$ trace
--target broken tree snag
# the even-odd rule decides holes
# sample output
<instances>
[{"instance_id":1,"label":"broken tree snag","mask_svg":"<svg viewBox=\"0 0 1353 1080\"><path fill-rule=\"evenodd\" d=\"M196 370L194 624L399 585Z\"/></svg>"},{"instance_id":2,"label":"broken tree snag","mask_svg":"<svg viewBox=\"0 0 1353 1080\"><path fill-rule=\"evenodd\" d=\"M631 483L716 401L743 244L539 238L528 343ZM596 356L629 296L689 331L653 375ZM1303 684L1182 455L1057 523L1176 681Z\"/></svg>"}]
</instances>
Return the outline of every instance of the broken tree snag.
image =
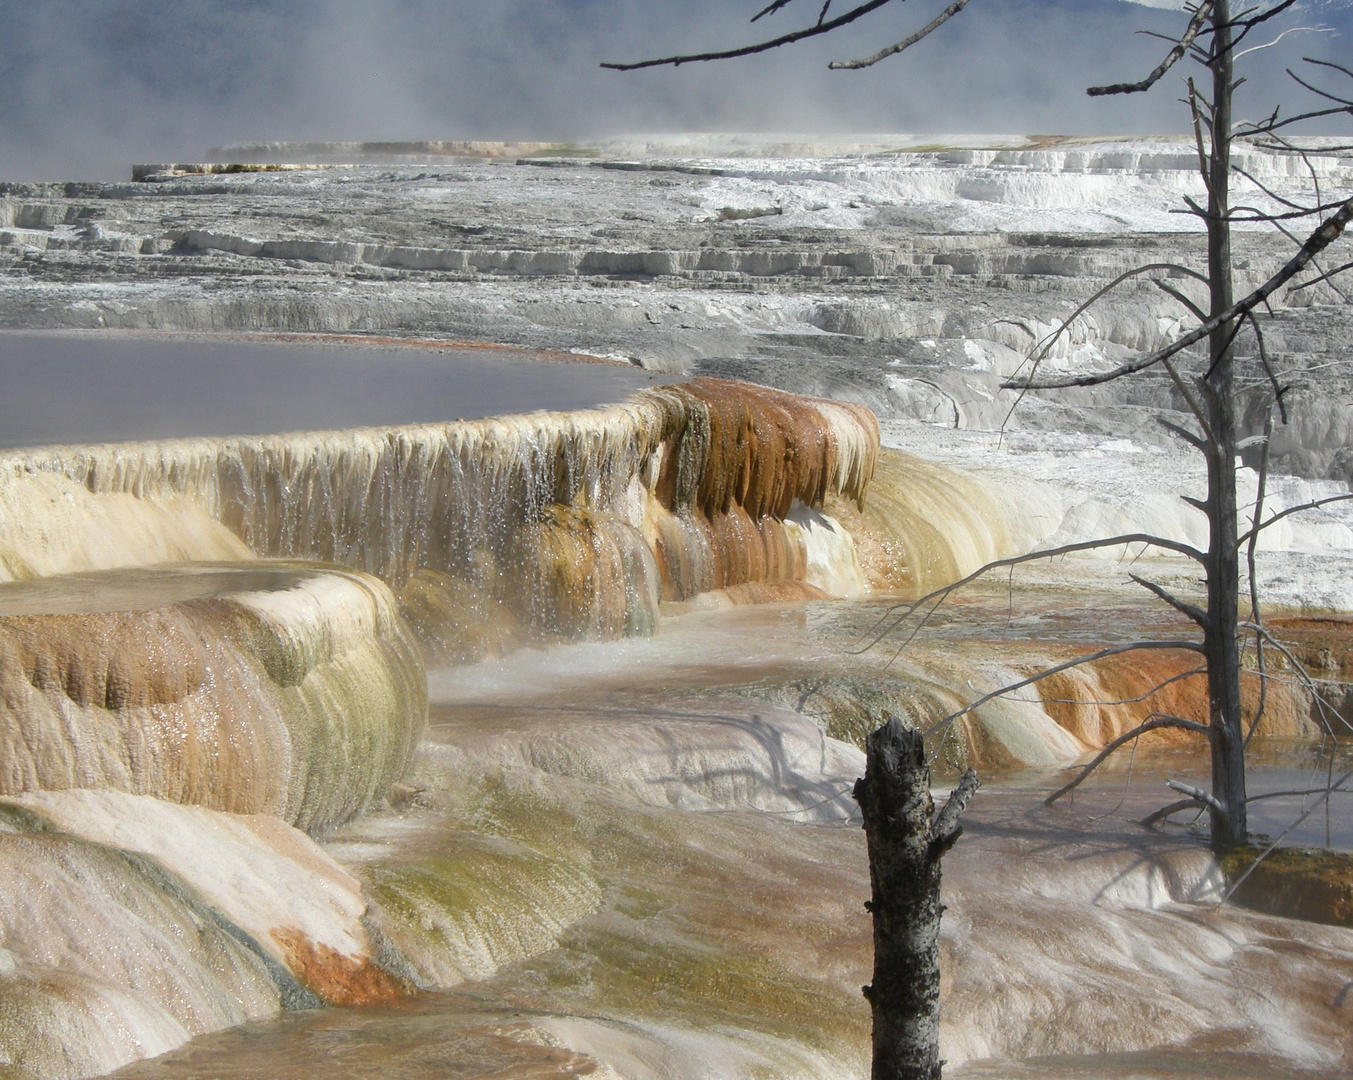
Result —
<instances>
[{"instance_id":1,"label":"broken tree snag","mask_svg":"<svg viewBox=\"0 0 1353 1080\"><path fill-rule=\"evenodd\" d=\"M940 1080L942 1063L939 1057L939 955L941 859L963 831L958 820L980 784L975 772L968 770L938 816L930 792L930 776L921 732L908 728L896 716L888 716L883 726L868 736L866 774L855 785L853 796L861 807L871 869L872 899L866 906L873 914L875 964L872 985L862 988L872 1007L873 1031L872 1080Z\"/></svg>"}]
</instances>

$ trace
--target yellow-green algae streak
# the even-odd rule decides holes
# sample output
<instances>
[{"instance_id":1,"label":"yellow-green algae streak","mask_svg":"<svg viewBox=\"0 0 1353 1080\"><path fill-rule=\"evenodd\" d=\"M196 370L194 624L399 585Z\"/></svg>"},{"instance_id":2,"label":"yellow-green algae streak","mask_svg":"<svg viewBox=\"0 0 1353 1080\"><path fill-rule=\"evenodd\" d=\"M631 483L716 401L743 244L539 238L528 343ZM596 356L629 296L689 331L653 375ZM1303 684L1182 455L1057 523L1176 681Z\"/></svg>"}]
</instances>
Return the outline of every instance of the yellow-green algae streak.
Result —
<instances>
[{"instance_id":1,"label":"yellow-green algae streak","mask_svg":"<svg viewBox=\"0 0 1353 1080\"><path fill-rule=\"evenodd\" d=\"M868 1040L868 1011L859 993L867 920L859 901L867 876L857 833L836 828L810 828L752 813L684 812L639 806L605 783L516 771L477 776L439 765L426 757L412 780L422 786L421 809L408 812L408 838L369 818L339 832L332 848L341 859L358 859L378 837L390 841L387 854L355 869L381 907L382 928L430 985L454 986L478 978L477 995L501 996L518 1008L558 1018L604 1016L645 1029L687 1031L692 1037L714 1035L742 1048L746 1075L756 1075L752 1061L778 1060L781 1075L815 1071L808 1059L854 1073L862 1067Z\"/></svg>"}]
</instances>

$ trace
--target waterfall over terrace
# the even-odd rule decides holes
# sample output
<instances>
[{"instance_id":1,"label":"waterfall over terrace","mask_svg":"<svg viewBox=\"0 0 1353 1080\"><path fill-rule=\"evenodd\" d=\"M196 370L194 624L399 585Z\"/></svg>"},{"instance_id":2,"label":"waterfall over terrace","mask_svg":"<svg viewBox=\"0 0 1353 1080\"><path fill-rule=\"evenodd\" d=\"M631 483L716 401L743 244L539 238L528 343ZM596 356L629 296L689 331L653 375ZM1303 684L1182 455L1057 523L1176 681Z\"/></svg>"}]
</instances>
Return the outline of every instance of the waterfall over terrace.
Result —
<instances>
[{"instance_id":1,"label":"waterfall over terrace","mask_svg":"<svg viewBox=\"0 0 1353 1080\"><path fill-rule=\"evenodd\" d=\"M1206 689L1187 650L1112 657L964 711L995 688L1109 644L1190 629L1117 581L1127 565L1188 595L1192 567L1139 546L1027 568L924 610L926 631L861 650L904 604L1001 556L1136 529L1199 544L1198 465L1142 419L1182 409L1165 379L1072 402L1014 398L998 386L1077 301L1141 261L1202 257L1173 202L1199 190L1188 140L905 140L836 148L696 139L595 147L598 159L523 145L516 165L447 157L333 169L157 168L128 185L10 186L0 192L3 325L89 327L73 337L0 332L0 374L45 388L0 402L0 1078L310 1077L319 1068L390 1080L571 1075L683 1080L864 1076L867 1071L868 873L850 794L865 733L888 711L922 725L962 712L933 746L938 774L974 763L986 782L946 871L943 1050L957 1076L1335 1076L1347 1073L1351 931L1217 907L1222 871L1191 834L1146 835L1132 823L1160 805L1164 776L1205 784L1192 737L1157 736L1064 811L1030 811L1059 773L1155 712L1206 717ZM1262 583L1283 610L1270 619L1340 712L1353 717L1349 517L1333 508L1316 520L1284 519L1259 546ZM1275 441L1271 511L1342 490L1350 419L1333 366L1348 316L1327 284L1275 298L1275 346L1328 390ZM1096 370L1171 339L1184 325L1174 298L1139 291L1080 315L1048 360L1060 370ZM1307 684L1278 676L1266 695L1254 791L1307 787L1326 718ZM1282 238L1248 231L1236 237L1240 279L1262 281L1285 256ZM1307 166L1256 146L1240 164L1273 192L1295 193ZM291 339L127 336L97 328L294 332ZM1353 177L1347 155L1311 147L1309 166L1332 191ZM416 353L312 332L428 336ZM1276 837L1295 815L1280 798L1256 804L1253 821ZM1334 815L1312 815L1290 840L1341 839Z\"/></svg>"}]
</instances>

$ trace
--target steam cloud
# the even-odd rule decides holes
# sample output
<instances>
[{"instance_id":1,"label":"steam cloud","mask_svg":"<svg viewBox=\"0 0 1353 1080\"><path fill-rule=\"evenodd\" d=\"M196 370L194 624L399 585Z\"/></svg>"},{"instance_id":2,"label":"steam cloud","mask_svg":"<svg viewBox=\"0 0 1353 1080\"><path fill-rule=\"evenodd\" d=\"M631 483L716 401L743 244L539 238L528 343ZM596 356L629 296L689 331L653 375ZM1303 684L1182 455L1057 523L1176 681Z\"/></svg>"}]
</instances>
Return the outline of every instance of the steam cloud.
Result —
<instances>
[{"instance_id":1,"label":"steam cloud","mask_svg":"<svg viewBox=\"0 0 1353 1080\"><path fill-rule=\"evenodd\" d=\"M0 0L0 179L124 178L132 160L198 159L209 145L274 139L583 138L635 132L684 130L1117 132L1181 130L1183 115L1169 90L1106 103L1085 98L1086 84L1146 72L1159 58L1162 43L1133 30L1171 31L1181 17L1155 0L1145 4L1095 0L1005 0L977 4L907 56L863 73L828 72L827 60L860 54L901 36L937 11L943 0L916 0L871 16L842 34L748 61L626 74L598 70L598 62L749 42L768 24L746 25L757 4L709 0ZM1297 35L1261 54L1247 90L1256 112L1279 93L1283 67L1302 55L1335 56L1346 48L1351 8L1342 0L1314 0L1293 16L1297 24L1341 26L1343 34ZM791 10L774 17L788 26L816 13Z\"/></svg>"}]
</instances>

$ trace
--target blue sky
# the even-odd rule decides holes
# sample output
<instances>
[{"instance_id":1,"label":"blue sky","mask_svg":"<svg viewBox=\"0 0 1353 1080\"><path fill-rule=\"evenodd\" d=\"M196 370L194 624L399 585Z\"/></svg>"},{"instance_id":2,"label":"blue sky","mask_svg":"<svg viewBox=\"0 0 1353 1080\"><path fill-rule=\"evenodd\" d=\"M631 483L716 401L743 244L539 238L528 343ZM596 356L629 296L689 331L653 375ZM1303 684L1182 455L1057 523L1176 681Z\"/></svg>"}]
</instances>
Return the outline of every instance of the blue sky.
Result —
<instances>
[{"instance_id":1,"label":"blue sky","mask_svg":"<svg viewBox=\"0 0 1353 1080\"><path fill-rule=\"evenodd\" d=\"M827 60L861 54L903 36L942 7L942 0L909 0L869 16L842 34L749 60L631 74L600 71L598 62L750 42L761 28L746 26L757 0L0 0L0 179L123 178L133 160L197 159L210 145L274 139L581 138L646 131L751 130L794 132L1149 132L1181 129L1177 80L1129 100L1090 100L1082 93L1086 84L1144 75L1163 53L1163 44L1133 31L1175 29L1182 21L1178 12L1114 0L979 0L916 50L863 73L828 72ZM1302 34L1253 57L1250 105L1271 100L1282 91L1282 67L1304 56L1349 57L1351 9L1346 0L1310 0L1287 25L1336 25L1342 34ZM816 0L802 0L768 24L773 31L816 16Z\"/></svg>"}]
</instances>

